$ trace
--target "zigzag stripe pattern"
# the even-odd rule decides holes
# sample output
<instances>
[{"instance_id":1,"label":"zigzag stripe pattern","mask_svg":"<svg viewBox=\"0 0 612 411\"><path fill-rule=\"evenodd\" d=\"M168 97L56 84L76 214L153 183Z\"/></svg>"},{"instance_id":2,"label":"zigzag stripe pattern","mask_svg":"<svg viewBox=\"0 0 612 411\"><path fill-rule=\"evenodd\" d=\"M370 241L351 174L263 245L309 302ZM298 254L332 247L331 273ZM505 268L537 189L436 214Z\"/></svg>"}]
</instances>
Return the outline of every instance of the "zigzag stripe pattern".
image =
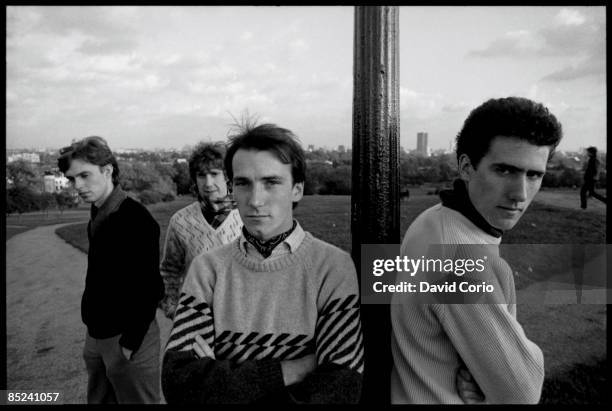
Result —
<instances>
[{"instance_id":1,"label":"zigzag stripe pattern","mask_svg":"<svg viewBox=\"0 0 612 411\"><path fill-rule=\"evenodd\" d=\"M344 298L338 298L331 301L324 307L317 321L316 328L316 351L318 364L327 363L334 363L355 370L359 373L363 373L363 338L361 330L359 311L359 299L355 293Z\"/></svg>"},{"instance_id":2,"label":"zigzag stripe pattern","mask_svg":"<svg viewBox=\"0 0 612 411\"><path fill-rule=\"evenodd\" d=\"M212 311L209 305L204 302L198 304L194 304L196 298L181 292L179 303L175 315L172 331L165 350L174 350L181 351L190 350L196 335L200 335L210 346L214 346L214 325Z\"/></svg>"},{"instance_id":3,"label":"zigzag stripe pattern","mask_svg":"<svg viewBox=\"0 0 612 411\"><path fill-rule=\"evenodd\" d=\"M304 334L296 335L291 335L287 333L283 333L279 335L272 333L262 334L255 332L246 333L238 332L232 332L226 330L219 334L215 340L215 355L217 359L231 360L240 363L244 361L251 360L271 359L280 360L287 360L301 357L308 354L314 353L314 341Z\"/></svg>"}]
</instances>

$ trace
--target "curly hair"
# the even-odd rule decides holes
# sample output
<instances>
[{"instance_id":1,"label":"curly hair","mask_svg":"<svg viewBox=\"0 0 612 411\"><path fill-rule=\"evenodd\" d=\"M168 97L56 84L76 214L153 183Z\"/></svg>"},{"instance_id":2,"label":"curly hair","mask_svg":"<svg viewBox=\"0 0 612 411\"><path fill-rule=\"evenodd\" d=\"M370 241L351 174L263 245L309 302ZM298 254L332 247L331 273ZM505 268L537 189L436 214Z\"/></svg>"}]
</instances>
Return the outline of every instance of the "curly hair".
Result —
<instances>
[{"instance_id":1,"label":"curly hair","mask_svg":"<svg viewBox=\"0 0 612 411\"><path fill-rule=\"evenodd\" d=\"M189 159L189 174L192 181L195 184L197 180L197 173L203 169L217 168L223 170L226 177L228 176L224 168L224 163L225 145L222 143L211 143L199 142L196 146Z\"/></svg>"},{"instance_id":2,"label":"curly hair","mask_svg":"<svg viewBox=\"0 0 612 411\"><path fill-rule=\"evenodd\" d=\"M467 154L472 164L475 168L488 151L492 140L498 136L503 136L519 138L537 146L551 146L549 159L562 138L562 127L554 115L543 105L523 97L506 97L508 98L490 99L471 111L456 139L456 150L457 160L463 154Z\"/></svg>"},{"instance_id":3,"label":"curly hair","mask_svg":"<svg viewBox=\"0 0 612 411\"><path fill-rule=\"evenodd\" d=\"M104 138L97 136L89 136L77 141L73 141L70 146L65 147L60 150L60 155L58 159L58 167L63 174L70 168L73 159L79 159L92 164L102 167L108 164L113 165L112 178L112 182L115 186L119 184L119 169L117 161Z\"/></svg>"}]
</instances>

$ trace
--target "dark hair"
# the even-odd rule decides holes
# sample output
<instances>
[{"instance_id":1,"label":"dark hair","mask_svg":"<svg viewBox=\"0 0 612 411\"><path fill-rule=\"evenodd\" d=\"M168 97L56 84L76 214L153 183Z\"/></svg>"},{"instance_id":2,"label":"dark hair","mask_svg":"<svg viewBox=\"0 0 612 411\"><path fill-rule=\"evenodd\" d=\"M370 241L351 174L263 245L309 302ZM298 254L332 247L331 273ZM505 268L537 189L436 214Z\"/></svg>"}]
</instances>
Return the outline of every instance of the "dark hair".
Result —
<instances>
[{"instance_id":1,"label":"dark hair","mask_svg":"<svg viewBox=\"0 0 612 411\"><path fill-rule=\"evenodd\" d=\"M508 98L491 99L471 111L456 139L456 148L457 160L463 154L467 154L474 168L475 168L488 151L492 140L498 136L503 136L519 138L537 146L551 146L549 160L562 137L562 127L553 114L543 105L522 97L506 97Z\"/></svg>"},{"instance_id":2,"label":"dark hair","mask_svg":"<svg viewBox=\"0 0 612 411\"><path fill-rule=\"evenodd\" d=\"M60 155L58 159L58 167L63 174L69 169L73 159L79 159L98 166L102 167L110 163L113 167L112 176L112 182L115 186L119 184L119 169L117 161L107 143L102 137L96 136L91 136L72 142L70 146L65 147L60 150Z\"/></svg>"},{"instance_id":3,"label":"dark hair","mask_svg":"<svg viewBox=\"0 0 612 411\"><path fill-rule=\"evenodd\" d=\"M587 151L588 152L594 155L597 154L597 148L595 146L591 146L586 149Z\"/></svg>"},{"instance_id":4,"label":"dark hair","mask_svg":"<svg viewBox=\"0 0 612 411\"><path fill-rule=\"evenodd\" d=\"M192 181L195 184L197 180L197 173L203 168L216 168L224 170L224 174L227 178L227 174L224 169L224 160L225 147L223 143L209 143L200 142L196 146L189 159L189 174Z\"/></svg>"},{"instance_id":5,"label":"dark hair","mask_svg":"<svg viewBox=\"0 0 612 411\"><path fill-rule=\"evenodd\" d=\"M233 177L232 162L235 153L240 149L272 152L282 163L291 165L291 171L293 184L305 182L306 165L304 152L297 138L290 130L279 127L274 124L263 124L252 127L248 125L242 127L240 133L230 137L229 144L225 158L225 169L231 182Z\"/></svg>"}]
</instances>

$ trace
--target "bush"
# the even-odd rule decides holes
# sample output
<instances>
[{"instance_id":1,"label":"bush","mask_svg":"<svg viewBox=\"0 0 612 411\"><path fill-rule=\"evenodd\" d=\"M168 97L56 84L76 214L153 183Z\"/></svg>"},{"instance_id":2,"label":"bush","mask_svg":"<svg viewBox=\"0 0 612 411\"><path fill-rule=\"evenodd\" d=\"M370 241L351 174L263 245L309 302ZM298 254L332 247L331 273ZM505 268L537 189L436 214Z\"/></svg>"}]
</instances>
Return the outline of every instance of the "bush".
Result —
<instances>
[{"instance_id":1,"label":"bush","mask_svg":"<svg viewBox=\"0 0 612 411\"><path fill-rule=\"evenodd\" d=\"M542 183L542 187L546 187L555 188L559 187L559 177L557 172L553 171L547 171L543 178Z\"/></svg>"},{"instance_id":2,"label":"bush","mask_svg":"<svg viewBox=\"0 0 612 411\"><path fill-rule=\"evenodd\" d=\"M159 202L162 201L163 195L160 193L156 191L150 190L145 190L139 193L138 194L138 198L141 203L145 205L154 204Z\"/></svg>"},{"instance_id":3,"label":"bush","mask_svg":"<svg viewBox=\"0 0 612 411\"><path fill-rule=\"evenodd\" d=\"M559 177L559 185L563 187L581 187L583 180L582 174L580 171L570 168L565 168L562 172Z\"/></svg>"},{"instance_id":4,"label":"bush","mask_svg":"<svg viewBox=\"0 0 612 411\"><path fill-rule=\"evenodd\" d=\"M50 193L44 192L38 195L37 201L37 205L39 210L47 211L51 206L56 204L55 198L54 194Z\"/></svg>"},{"instance_id":5,"label":"bush","mask_svg":"<svg viewBox=\"0 0 612 411\"><path fill-rule=\"evenodd\" d=\"M163 194L162 199L163 202L169 202L174 201L175 197L174 195L170 193L165 193L167 194Z\"/></svg>"},{"instance_id":6,"label":"bush","mask_svg":"<svg viewBox=\"0 0 612 411\"><path fill-rule=\"evenodd\" d=\"M189 175L189 169L187 163L182 163L174 162L173 166L175 173L173 180L176 186L176 190L177 194L181 195L190 194L192 185L190 176Z\"/></svg>"},{"instance_id":7,"label":"bush","mask_svg":"<svg viewBox=\"0 0 612 411\"><path fill-rule=\"evenodd\" d=\"M39 210L40 204L39 199L39 195L29 188L22 186L18 186L7 189L6 194L6 199L7 205L6 212L9 214L16 212L20 214L27 212Z\"/></svg>"},{"instance_id":8,"label":"bush","mask_svg":"<svg viewBox=\"0 0 612 411\"><path fill-rule=\"evenodd\" d=\"M336 195L351 195L351 166L342 165L335 167L325 164L317 164L310 167L306 176L305 189L305 194Z\"/></svg>"}]
</instances>

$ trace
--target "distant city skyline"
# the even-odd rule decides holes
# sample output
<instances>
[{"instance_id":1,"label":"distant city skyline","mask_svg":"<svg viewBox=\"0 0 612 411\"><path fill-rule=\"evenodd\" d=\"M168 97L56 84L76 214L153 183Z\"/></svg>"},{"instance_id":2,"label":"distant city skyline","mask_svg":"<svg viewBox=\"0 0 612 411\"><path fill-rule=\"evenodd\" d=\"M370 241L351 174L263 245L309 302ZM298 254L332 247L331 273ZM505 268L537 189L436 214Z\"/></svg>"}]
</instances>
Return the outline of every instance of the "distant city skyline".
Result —
<instances>
[{"instance_id":1,"label":"distant city skyline","mask_svg":"<svg viewBox=\"0 0 612 411\"><path fill-rule=\"evenodd\" d=\"M141 152L169 151L180 152L193 149L194 145L186 145L182 147L153 147L149 148L120 146L116 147L112 147L114 153L118 155ZM6 155L9 156L13 153L58 153L59 147L19 147L17 148L6 148ZM344 150L340 150L339 146L335 147L325 146L317 146L310 144L306 147L303 147L305 151L310 151L322 149L328 151L347 152L352 151L352 146L344 146ZM454 153L454 147L442 148L429 149L431 155L436 155L436 153ZM588 146L579 147L575 149L557 149L556 152L571 153L579 153L585 151ZM418 153L418 147L406 147L401 144L400 149L407 153ZM606 154L606 148L598 149L598 154Z\"/></svg>"},{"instance_id":2,"label":"distant city skyline","mask_svg":"<svg viewBox=\"0 0 612 411\"><path fill-rule=\"evenodd\" d=\"M311 143L317 147L351 147L352 117L353 7L289 7L69 6L8 6L7 10L6 65L6 148L49 148L66 146L71 140L95 134L105 137L112 148L177 149L204 140L224 140L234 119L246 112L294 131L306 149ZM544 103L563 124L564 137L559 149L573 151L591 145L606 151L606 80L605 7L542 6L492 7L448 7L400 6L400 145L409 151L416 147L417 131L427 132L430 150L448 149L470 110L489 98L518 94Z\"/></svg>"}]
</instances>

